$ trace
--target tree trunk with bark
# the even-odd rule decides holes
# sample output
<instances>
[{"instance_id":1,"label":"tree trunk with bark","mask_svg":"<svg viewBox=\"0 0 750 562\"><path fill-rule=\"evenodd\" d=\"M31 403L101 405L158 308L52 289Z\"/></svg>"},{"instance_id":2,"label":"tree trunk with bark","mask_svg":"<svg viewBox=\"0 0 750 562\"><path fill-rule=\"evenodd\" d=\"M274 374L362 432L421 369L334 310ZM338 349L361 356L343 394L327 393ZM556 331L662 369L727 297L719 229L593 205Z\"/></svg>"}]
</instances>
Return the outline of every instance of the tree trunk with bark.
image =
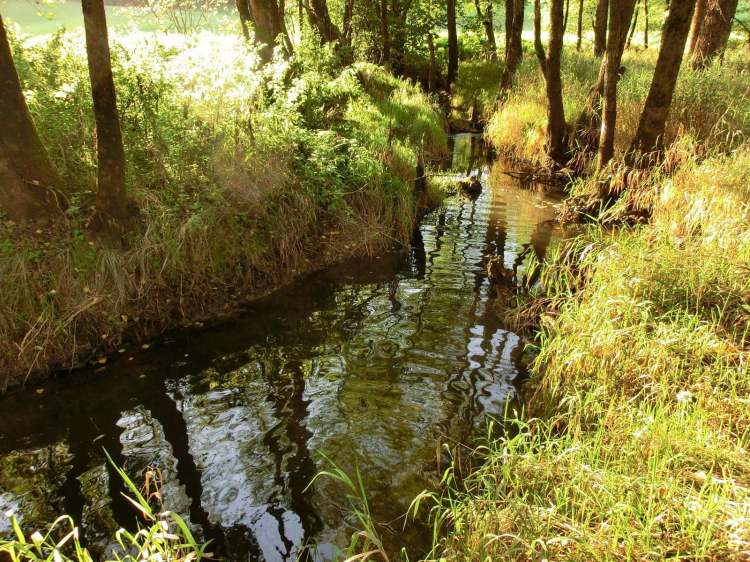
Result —
<instances>
[{"instance_id":1,"label":"tree trunk with bark","mask_svg":"<svg viewBox=\"0 0 750 562\"><path fill-rule=\"evenodd\" d=\"M478 18L481 21L485 31L486 41L486 50L490 61L497 62L497 47L494 29L493 6L493 0L487 0L487 6L483 13L481 8L481 4L480 0L474 0L474 3Z\"/></svg>"},{"instance_id":2,"label":"tree trunk with bark","mask_svg":"<svg viewBox=\"0 0 750 562\"><path fill-rule=\"evenodd\" d=\"M705 14L697 31L694 48L692 54L692 65L694 69L700 69L705 67L718 55L722 53L726 46L731 30L738 3L738 0L706 0Z\"/></svg>"},{"instance_id":3,"label":"tree trunk with bark","mask_svg":"<svg viewBox=\"0 0 750 562\"><path fill-rule=\"evenodd\" d=\"M515 75L522 58L522 37L524 17L524 10L525 4L524 0L506 0L506 46L504 56L504 69L501 77L500 94L502 98L512 87Z\"/></svg>"},{"instance_id":4,"label":"tree trunk with bark","mask_svg":"<svg viewBox=\"0 0 750 562\"><path fill-rule=\"evenodd\" d=\"M447 17L448 39L448 57L447 86L449 90L457 78L458 70L458 43L456 17L456 5L455 0L447 0Z\"/></svg>"},{"instance_id":5,"label":"tree trunk with bark","mask_svg":"<svg viewBox=\"0 0 750 562\"><path fill-rule=\"evenodd\" d=\"M341 32L331 19L326 0L308 0L304 5L307 11L311 25L318 31L322 43L341 42L342 38Z\"/></svg>"},{"instance_id":6,"label":"tree trunk with bark","mask_svg":"<svg viewBox=\"0 0 750 562\"><path fill-rule=\"evenodd\" d=\"M271 60L277 37L284 33L283 14L275 0L249 0L250 11L254 25L255 38L260 48L260 56L263 61L267 62Z\"/></svg>"},{"instance_id":7,"label":"tree trunk with bark","mask_svg":"<svg viewBox=\"0 0 750 562\"><path fill-rule=\"evenodd\" d=\"M597 0L594 27L594 52L595 56L600 56L604 55L606 48L607 26L609 6L609 0Z\"/></svg>"},{"instance_id":8,"label":"tree trunk with bark","mask_svg":"<svg viewBox=\"0 0 750 562\"><path fill-rule=\"evenodd\" d=\"M126 170L125 156L112 72L105 12L102 0L82 0L89 74L90 78L96 129L97 168L97 184L96 207L100 216L117 219L122 219L131 214L131 205L127 199L125 178Z\"/></svg>"},{"instance_id":9,"label":"tree trunk with bark","mask_svg":"<svg viewBox=\"0 0 750 562\"><path fill-rule=\"evenodd\" d=\"M628 160L631 165L647 165L653 162L660 154L663 148L665 128L682 60L696 0L671 0L669 11L663 27L660 50L649 92L639 122L636 133L630 147Z\"/></svg>"},{"instance_id":10,"label":"tree trunk with bark","mask_svg":"<svg viewBox=\"0 0 750 562\"><path fill-rule=\"evenodd\" d=\"M602 117L599 146L599 168L603 167L613 158L617 111L617 83L621 74L620 68L624 46L630 22L633 17L635 0L619 0L611 5L609 11L609 28L607 44Z\"/></svg>"},{"instance_id":11,"label":"tree trunk with bark","mask_svg":"<svg viewBox=\"0 0 750 562\"><path fill-rule=\"evenodd\" d=\"M568 155L568 143L567 126L565 120L562 92L561 67L564 27L564 7L563 0L550 0L550 28L548 44L546 54L541 41L541 15L540 0L535 0L534 7L534 39L535 49L546 84L547 110L547 153L550 159L558 166L563 166L567 163Z\"/></svg>"},{"instance_id":12,"label":"tree trunk with bark","mask_svg":"<svg viewBox=\"0 0 750 562\"><path fill-rule=\"evenodd\" d=\"M0 129L0 207L13 218L18 219L44 218L57 215L66 204L64 197L55 190L60 184L60 180L39 137L27 107L19 77L16 70L4 24L0 15L0 114L2 118Z\"/></svg>"},{"instance_id":13,"label":"tree trunk with bark","mask_svg":"<svg viewBox=\"0 0 750 562\"><path fill-rule=\"evenodd\" d=\"M649 7L648 0L644 0L644 5L643 3L644 11L644 48L648 49L649 45Z\"/></svg>"},{"instance_id":14,"label":"tree trunk with bark","mask_svg":"<svg viewBox=\"0 0 750 562\"><path fill-rule=\"evenodd\" d=\"M247 0L236 0L236 6L238 11L242 32L245 40L250 40L249 27L251 26L255 27L252 18L252 14Z\"/></svg>"},{"instance_id":15,"label":"tree trunk with bark","mask_svg":"<svg viewBox=\"0 0 750 562\"><path fill-rule=\"evenodd\" d=\"M584 0L579 0L578 12L577 17L577 40L576 49L580 52L582 44L583 22Z\"/></svg>"},{"instance_id":16,"label":"tree trunk with bark","mask_svg":"<svg viewBox=\"0 0 750 562\"><path fill-rule=\"evenodd\" d=\"M689 33L688 46L688 53L692 58L694 54L700 29L705 17L706 7L708 0L696 0L695 8L694 10Z\"/></svg>"}]
</instances>

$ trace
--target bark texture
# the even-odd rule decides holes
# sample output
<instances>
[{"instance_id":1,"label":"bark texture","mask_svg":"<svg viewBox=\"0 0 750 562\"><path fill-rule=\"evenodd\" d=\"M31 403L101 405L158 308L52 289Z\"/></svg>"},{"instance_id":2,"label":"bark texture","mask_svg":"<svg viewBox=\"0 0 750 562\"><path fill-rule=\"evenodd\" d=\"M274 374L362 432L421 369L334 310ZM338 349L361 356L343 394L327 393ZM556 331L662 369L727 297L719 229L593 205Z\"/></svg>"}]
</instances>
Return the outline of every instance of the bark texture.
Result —
<instances>
[{"instance_id":1,"label":"bark texture","mask_svg":"<svg viewBox=\"0 0 750 562\"><path fill-rule=\"evenodd\" d=\"M309 0L304 5L307 11L311 25L317 30L321 38L322 43L337 42L342 43L342 36L341 32L331 19L326 0Z\"/></svg>"},{"instance_id":2,"label":"bark texture","mask_svg":"<svg viewBox=\"0 0 750 562\"><path fill-rule=\"evenodd\" d=\"M535 49L546 84L547 110L547 154L554 163L561 166L567 163L568 152L567 145L568 141L567 128L565 120L562 92L561 67L564 27L564 0L550 0L550 28L548 44L546 54L541 41L541 15L540 0L535 0L534 9L534 21Z\"/></svg>"},{"instance_id":3,"label":"bark texture","mask_svg":"<svg viewBox=\"0 0 750 562\"><path fill-rule=\"evenodd\" d=\"M124 217L128 212L125 178L125 157L113 79L104 4L102 0L82 0L89 75L91 84L96 130L97 161L98 165L96 206L100 215L115 218Z\"/></svg>"},{"instance_id":4,"label":"bark texture","mask_svg":"<svg viewBox=\"0 0 750 562\"><path fill-rule=\"evenodd\" d=\"M631 165L646 165L658 157L663 147L665 129L689 31L696 0L671 0L669 11L664 24L658 58L650 88L629 153L628 160Z\"/></svg>"},{"instance_id":5,"label":"bark texture","mask_svg":"<svg viewBox=\"0 0 750 562\"><path fill-rule=\"evenodd\" d=\"M705 12L695 35L695 43L692 52L692 66L696 69L704 68L718 55L722 53L726 46L731 30L738 3L738 0L706 0Z\"/></svg>"},{"instance_id":6,"label":"bark texture","mask_svg":"<svg viewBox=\"0 0 750 562\"><path fill-rule=\"evenodd\" d=\"M605 166L611 159L614 153L614 146L617 112L617 83L621 73L620 68L626 37L631 19L633 19L635 0L619 0L610 6L609 15L609 27L606 56L602 118L599 145L599 168Z\"/></svg>"},{"instance_id":7,"label":"bark texture","mask_svg":"<svg viewBox=\"0 0 750 562\"><path fill-rule=\"evenodd\" d=\"M277 37L284 33L283 16L279 6L275 0L249 0L248 2L252 19L254 26L255 38L260 47L260 55L263 61L267 62L271 60Z\"/></svg>"},{"instance_id":8,"label":"bark texture","mask_svg":"<svg viewBox=\"0 0 750 562\"><path fill-rule=\"evenodd\" d=\"M597 0L594 27L594 52L595 56L600 56L604 55L606 48L607 27L609 4L609 0Z\"/></svg>"},{"instance_id":9,"label":"bark texture","mask_svg":"<svg viewBox=\"0 0 750 562\"><path fill-rule=\"evenodd\" d=\"M506 0L506 46L504 56L504 69L501 78L501 96L508 92L512 87L515 75L522 58L522 37L524 17L524 8L525 4L524 0Z\"/></svg>"},{"instance_id":10,"label":"bark texture","mask_svg":"<svg viewBox=\"0 0 750 562\"><path fill-rule=\"evenodd\" d=\"M53 189L59 186L59 178L38 135L27 106L13 59L4 25L0 15L0 114L2 121L0 128L0 199L0 205L10 216L21 219L38 218L58 214L65 199Z\"/></svg>"},{"instance_id":11,"label":"bark texture","mask_svg":"<svg viewBox=\"0 0 750 562\"><path fill-rule=\"evenodd\" d=\"M455 0L447 0L447 19L448 41L448 57L447 84L449 89L456 80L458 72L458 42L456 16L456 5Z\"/></svg>"}]
</instances>

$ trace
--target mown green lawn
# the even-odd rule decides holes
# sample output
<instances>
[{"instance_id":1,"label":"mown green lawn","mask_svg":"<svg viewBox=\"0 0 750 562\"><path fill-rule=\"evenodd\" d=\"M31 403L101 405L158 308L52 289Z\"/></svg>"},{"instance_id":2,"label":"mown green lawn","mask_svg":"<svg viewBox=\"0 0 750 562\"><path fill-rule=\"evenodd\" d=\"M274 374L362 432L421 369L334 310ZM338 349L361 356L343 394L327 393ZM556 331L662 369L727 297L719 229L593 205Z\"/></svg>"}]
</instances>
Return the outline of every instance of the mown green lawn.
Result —
<instances>
[{"instance_id":1,"label":"mown green lawn","mask_svg":"<svg viewBox=\"0 0 750 562\"><path fill-rule=\"evenodd\" d=\"M0 13L4 19L16 23L25 34L36 35L51 33L62 27L71 30L82 27L83 23L80 2L75 0L59 2L44 2L32 0L0 0ZM109 27L122 29L134 27L142 31L174 30L167 17L158 18L145 8L113 6L106 6L107 18ZM201 28L217 30L231 25L235 22L229 9L215 10L199 24Z\"/></svg>"}]
</instances>

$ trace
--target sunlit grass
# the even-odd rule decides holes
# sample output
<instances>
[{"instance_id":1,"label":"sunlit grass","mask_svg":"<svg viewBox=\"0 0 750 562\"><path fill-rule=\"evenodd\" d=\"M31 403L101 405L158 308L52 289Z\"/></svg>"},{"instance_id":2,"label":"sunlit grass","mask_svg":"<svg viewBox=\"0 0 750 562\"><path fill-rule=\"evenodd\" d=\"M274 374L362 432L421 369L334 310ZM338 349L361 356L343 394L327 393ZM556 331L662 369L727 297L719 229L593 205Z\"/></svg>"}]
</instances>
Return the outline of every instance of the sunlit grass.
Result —
<instances>
[{"instance_id":1,"label":"sunlit grass","mask_svg":"<svg viewBox=\"0 0 750 562\"><path fill-rule=\"evenodd\" d=\"M506 420L506 437L492 440L476 452L484 465L462 481L453 480L441 495L434 495L433 519L445 535L437 534L435 555L457 560L653 560L676 559L714 561L747 560L750 555L750 371L747 349L750 326L750 190L750 152L744 147L731 155L685 162L676 174L656 183L651 224L613 232L594 227L562 249L548 261L541 284L554 303L540 321L539 351L526 392L526 413Z\"/></svg>"},{"instance_id":2,"label":"sunlit grass","mask_svg":"<svg viewBox=\"0 0 750 562\"><path fill-rule=\"evenodd\" d=\"M31 42L13 41L14 53L33 117L59 171L71 204L65 221L30 233L7 220L0 223L0 387L48 367L70 367L92 357L93 352L117 349L124 336L144 338L170 326L227 311L252 294L263 292L300 273L354 253L370 253L408 240L416 213L413 190L417 164L445 153L447 146L442 119L430 99L413 84L395 78L381 68L363 63L341 70L329 49L300 50L292 60L279 59L260 69L254 49L235 36L205 32L192 35L137 33L113 36L113 64L128 167L128 190L139 205L141 224L126 236L121 246L101 244L87 231L94 204L96 167L93 118L82 34L77 32Z\"/></svg>"}]
</instances>

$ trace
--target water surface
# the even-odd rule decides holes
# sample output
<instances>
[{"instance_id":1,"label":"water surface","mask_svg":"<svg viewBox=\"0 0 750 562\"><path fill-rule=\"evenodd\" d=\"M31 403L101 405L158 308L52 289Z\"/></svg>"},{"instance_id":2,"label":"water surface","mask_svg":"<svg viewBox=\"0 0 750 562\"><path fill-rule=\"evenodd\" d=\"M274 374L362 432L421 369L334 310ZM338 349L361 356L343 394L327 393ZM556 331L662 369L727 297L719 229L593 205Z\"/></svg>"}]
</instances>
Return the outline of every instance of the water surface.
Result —
<instances>
[{"instance_id":1,"label":"water surface","mask_svg":"<svg viewBox=\"0 0 750 562\"><path fill-rule=\"evenodd\" d=\"M519 189L498 165L490 172L477 139L461 134L454 142L453 172L480 174L485 188L476 200L457 195L422 220L409 251L353 261L312 276L249 306L241 318L217 326L179 331L145 349L127 350L100 369L85 369L39 388L0 399L0 534L9 530L2 512L12 508L31 526L65 511L81 522L86 542L95 550L106 549L113 527L134 525L134 512L120 497L121 484L103 457L104 448L140 483L145 466L160 468L165 508L183 513L214 542L213 551L232 560L294 561L303 545L312 540L321 545L322 558L348 539L341 485L321 479L308 490L308 483L325 464L323 452L352 474L357 466L363 475L376 518L398 531L410 500L436 477L436 442L466 439L483 428L488 415L501 413L521 373L522 340L501 326L485 270L486 257L501 254L507 267L524 271L524 256L534 253L538 259L560 235L553 222L556 201L538 193ZM417 550L423 537L391 535L385 530L389 543L405 542Z\"/></svg>"}]
</instances>

